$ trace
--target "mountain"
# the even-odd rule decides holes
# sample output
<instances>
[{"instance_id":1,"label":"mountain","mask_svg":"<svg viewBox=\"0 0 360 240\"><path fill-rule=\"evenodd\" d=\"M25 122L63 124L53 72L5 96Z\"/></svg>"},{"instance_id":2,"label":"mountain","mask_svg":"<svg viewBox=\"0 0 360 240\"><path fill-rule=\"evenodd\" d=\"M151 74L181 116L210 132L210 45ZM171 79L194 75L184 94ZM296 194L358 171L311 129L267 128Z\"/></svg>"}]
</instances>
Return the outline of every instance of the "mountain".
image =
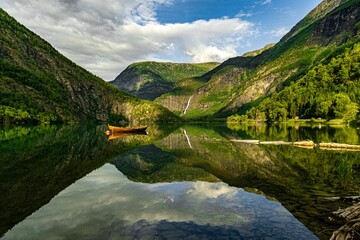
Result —
<instances>
[{"instance_id":1,"label":"mountain","mask_svg":"<svg viewBox=\"0 0 360 240\"><path fill-rule=\"evenodd\" d=\"M108 83L75 64L55 50L51 45L23 26L1 9L0 10L0 122L75 122L86 121L151 120L176 121L178 118L166 109L148 101L144 101L129 95L117 89Z\"/></svg>"},{"instance_id":2,"label":"mountain","mask_svg":"<svg viewBox=\"0 0 360 240\"><path fill-rule=\"evenodd\" d=\"M325 65L321 64L313 68L301 79L280 91L273 94L268 98L263 101L257 106L250 109L242 116L230 116L227 121L233 122L242 121L250 119L264 121L283 121L289 118L294 119L298 117L303 119L318 118L333 120L349 123L359 120L360 93L360 42L351 48L347 49L344 54L338 56Z\"/></svg>"},{"instance_id":3,"label":"mountain","mask_svg":"<svg viewBox=\"0 0 360 240\"><path fill-rule=\"evenodd\" d=\"M186 63L178 63L156 62L141 62L132 64L117 76L114 81L111 81L110 83L132 95L136 96L143 99L152 100L170 91L174 88L174 84L180 80L193 77L200 76L218 66L220 64L215 62L194 64Z\"/></svg>"},{"instance_id":4,"label":"mountain","mask_svg":"<svg viewBox=\"0 0 360 240\"><path fill-rule=\"evenodd\" d=\"M178 88L154 100L176 113L186 118L196 118L225 117L234 113L243 113L252 106L259 104L264 98L280 90L303 77L309 70L321 63L326 64L333 58L344 52L346 48L351 47L360 40L360 2L356 0L339 0L335 1L325 0L312 11L274 46L256 55L257 53L229 59L214 69L203 75L197 81L198 85L190 91L184 91ZM187 85L183 87L189 89L193 84Z\"/></svg>"}]
</instances>

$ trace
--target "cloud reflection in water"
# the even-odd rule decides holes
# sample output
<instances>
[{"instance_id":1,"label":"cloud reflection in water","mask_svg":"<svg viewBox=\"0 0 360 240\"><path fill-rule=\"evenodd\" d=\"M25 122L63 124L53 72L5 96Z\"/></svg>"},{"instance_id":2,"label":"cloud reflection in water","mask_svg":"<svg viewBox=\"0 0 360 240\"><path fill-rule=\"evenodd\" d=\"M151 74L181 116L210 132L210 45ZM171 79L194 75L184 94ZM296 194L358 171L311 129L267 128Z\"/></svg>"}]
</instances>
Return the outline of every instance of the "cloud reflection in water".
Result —
<instances>
[{"instance_id":1,"label":"cloud reflection in water","mask_svg":"<svg viewBox=\"0 0 360 240\"><path fill-rule=\"evenodd\" d=\"M149 184L131 182L112 165L107 164L74 183L54 198L47 204L17 225L4 236L5 239L131 239L145 237L152 239L183 239L189 236L216 239L226 236L235 239L254 237L255 239L264 237L288 239L315 239L317 238L298 221L278 202L270 201L262 196L246 192L244 190L231 187L224 183L184 182Z\"/></svg>"}]
</instances>

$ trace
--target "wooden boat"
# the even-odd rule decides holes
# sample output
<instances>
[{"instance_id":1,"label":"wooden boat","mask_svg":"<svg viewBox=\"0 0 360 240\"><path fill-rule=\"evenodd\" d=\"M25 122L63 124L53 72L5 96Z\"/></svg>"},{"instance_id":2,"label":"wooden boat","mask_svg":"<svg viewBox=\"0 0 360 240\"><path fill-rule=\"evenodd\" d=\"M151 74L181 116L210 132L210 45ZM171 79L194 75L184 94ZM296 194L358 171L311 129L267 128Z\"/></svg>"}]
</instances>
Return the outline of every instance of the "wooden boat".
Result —
<instances>
[{"instance_id":1,"label":"wooden boat","mask_svg":"<svg viewBox=\"0 0 360 240\"><path fill-rule=\"evenodd\" d=\"M147 127L148 126L132 127L119 127L108 125L108 128L111 134L120 133L141 133L146 131Z\"/></svg>"}]
</instances>

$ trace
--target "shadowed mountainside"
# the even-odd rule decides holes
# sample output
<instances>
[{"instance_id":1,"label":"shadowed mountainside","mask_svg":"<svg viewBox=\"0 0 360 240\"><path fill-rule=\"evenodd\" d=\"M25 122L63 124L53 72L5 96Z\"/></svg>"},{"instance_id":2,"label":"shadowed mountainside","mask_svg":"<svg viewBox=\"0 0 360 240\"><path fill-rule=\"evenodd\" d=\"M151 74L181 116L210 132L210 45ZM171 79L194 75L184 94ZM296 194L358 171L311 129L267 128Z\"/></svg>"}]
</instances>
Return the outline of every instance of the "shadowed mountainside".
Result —
<instances>
[{"instance_id":1,"label":"shadowed mountainside","mask_svg":"<svg viewBox=\"0 0 360 240\"><path fill-rule=\"evenodd\" d=\"M144 120L161 121L175 121L179 119L164 108L148 101L144 101L129 95L117 89L69 60L62 55L49 44L38 36L20 24L0 8L0 122L68 122L91 121L122 120L139 121Z\"/></svg>"}]
</instances>

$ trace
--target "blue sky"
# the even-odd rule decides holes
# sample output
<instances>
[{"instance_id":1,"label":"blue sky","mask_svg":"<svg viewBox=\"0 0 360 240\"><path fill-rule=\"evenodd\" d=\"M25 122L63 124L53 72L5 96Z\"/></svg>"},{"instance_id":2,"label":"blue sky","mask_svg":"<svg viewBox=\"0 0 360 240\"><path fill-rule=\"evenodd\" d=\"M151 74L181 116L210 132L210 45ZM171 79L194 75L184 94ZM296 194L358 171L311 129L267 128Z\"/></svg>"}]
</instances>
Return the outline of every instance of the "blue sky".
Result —
<instances>
[{"instance_id":1,"label":"blue sky","mask_svg":"<svg viewBox=\"0 0 360 240\"><path fill-rule=\"evenodd\" d=\"M0 6L20 22L49 42L62 53L73 61L106 80L112 80L131 63L135 62L152 60L157 61L190 62L222 61L262 47L269 43L276 42L300 20L317 5L322 1L318 0L305 0L301 1L291 0L175 0L59 0L54 1L42 0L1 0Z\"/></svg>"},{"instance_id":2,"label":"blue sky","mask_svg":"<svg viewBox=\"0 0 360 240\"><path fill-rule=\"evenodd\" d=\"M321 0L307 0L303 1L287 0L274 0L270 1L262 0L255 1L247 0L176 0L172 5L161 5L158 9L157 14L159 22L164 24L169 23L181 23L192 22L201 19L205 20L223 18L240 18L254 23L260 34L252 38L252 44L241 49L241 53L260 48L271 42L277 42L285 31L289 30L307 14L321 2Z\"/></svg>"},{"instance_id":3,"label":"blue sky","mask_svg":"<svg viewBox=\"0 0 360 240\"><path fill-rule=\"evenodd\" d=\"M201 19L206 19L221 18L225 16L231 18L235 17L240 13L249 13L253 15L248 18L259 22L264 21L271 24L273 23L284 24L284 17L288 20L293 21L297 21L303 17L312 9L322 1L314 1L274 0L270 1L262 0L257 1L243 0L174 0L172 4L166 5L160 5L157 11L158 18L161 23L179 23L190 22Z\"/></svg>"}]
</instances>

